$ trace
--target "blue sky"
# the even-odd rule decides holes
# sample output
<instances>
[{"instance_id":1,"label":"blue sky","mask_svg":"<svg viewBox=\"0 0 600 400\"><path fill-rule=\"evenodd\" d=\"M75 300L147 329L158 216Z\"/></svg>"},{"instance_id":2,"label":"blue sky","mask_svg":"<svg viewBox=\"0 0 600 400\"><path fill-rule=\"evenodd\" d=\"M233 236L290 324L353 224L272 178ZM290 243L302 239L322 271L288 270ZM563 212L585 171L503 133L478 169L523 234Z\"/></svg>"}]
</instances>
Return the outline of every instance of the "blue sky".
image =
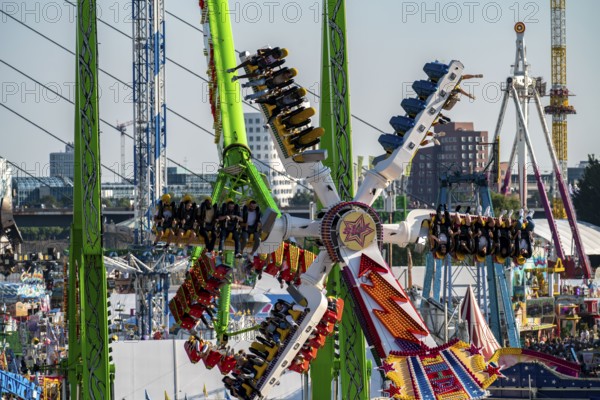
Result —
<instances>
[{"instance_id":1,"label":"blue sky","mask_svg":"<svg viewBox=\"0 0 600 400\"><path fill-rule=\"evenodd\" d=\"M478 99L474 102L464 99L447 115L455 121L474 121L476 129L493 131L498 117L501 97L499 86L509 74L515 51L514 23L522 19L526 24L527 55L532 74L550 80L550 0L513 2L489 1L459 2L365 1L347 0L348 48L352 112L380 129L391 132L388 122L391 116L401 114L400 101L405 97L412 81L424 78L423 65L432 60L448 61L457 59L463 62L466 73L484 73L484 78L470 88ZM299 69L298 83L318 91L320 68L321 3L316 1L236 1L231 3L236 50L253 49L267 45L286 47L290 50L288 64ZM600 12L600 2L589 0L567 1L568 87L576 96L570 100L579 113L569 118L569 166L600 150L600 136L593 133L600 84L596 72L600 58L597 52L600 29L596 19ZM74 57L4 15L0 15L0 59L59 91L67 97L73 98ZM0 62L1 102L67 141L73 137L73 107ZM47 175L48 152L62 150L64 146L0 106L3 145L0 154L37 175ZM74 51L75 38L74 9L66 1L0 1L0 9ZM168 156L195 170L210 168L219 158L211 137L173 114L168 114ZM212 127L205 83L172 63L167 63L167 105L207 129ZM205 77L202 34L167 14L167 56ZM132 80L131 40L99 23L100 67L128 83ZM101 117L113 123L132 120L131 91L102 72L99 81L102 93L100 108ZM131 1L100 0L99 5L102 20L130 34ZM353 119L354 155L379 155L382 151L376 140L380 133ZM115 130L102 123L102 161L117 168L120 158L120 140ZM165 0L166 10L198 27L200 15L197 1ZM506 159L514 136L515 114L509 107L503 129L502 159ZM530 126L534 146L543 140L539 121L532 119ZM536 146L542 170L550 169L549 157L545 153L545 146ZM132 145L127 141L126 160L131 161ZM103 172L105 181L115 180L108 172Z\"/></svg>"}]
</instances>

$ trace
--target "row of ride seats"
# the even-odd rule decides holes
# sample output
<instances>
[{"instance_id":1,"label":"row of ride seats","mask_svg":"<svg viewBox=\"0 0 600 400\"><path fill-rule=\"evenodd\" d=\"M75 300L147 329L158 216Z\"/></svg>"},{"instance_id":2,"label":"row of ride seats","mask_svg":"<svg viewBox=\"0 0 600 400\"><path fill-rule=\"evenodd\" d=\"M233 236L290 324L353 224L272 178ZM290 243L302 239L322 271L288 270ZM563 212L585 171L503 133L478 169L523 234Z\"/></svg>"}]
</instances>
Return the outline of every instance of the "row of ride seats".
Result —
<instances>
[{"instance_id":1,"label":"row of ride seats","mask_svg":"<svg viewBox=\"0 0 600 400\"><path fill-rule=\"evenodd\" d=\"M435 258L442 259L449 254L458 261L464 260L466 255L473 255L477 261L484 262L486 256L493 256L495 262L503 263L510 258L518 265L523 265L532 255L533 232L534 226L531 213L525 218L522 210L518 219L512 219L503 215L497 218L488 216L477 215L463 214L456 212L451 214L445 209L443 213L441 204L436 213L431 215L431 222L429 228L429 238L430 248Z\"/></svg>"},{"instance_id":2,"label":"row of ride seats","mask_svg":"<svg viewBox=\"0 0 600 400\"><path fill-rule=\"evenodd\" d=\"M169 244L173 242L177 243L198 244L205 246L211 251L220 238L221 232L228 232L227 240L233 242L236 248L235 242L240 240L239 235L233 235L227 225L228 221L218 221L219 217L228 213L227 204L233 200L228 199L218 207L212 204L212 198L207 195L202 203L197 204L190 195L185 195L177 207L169 194L164 194L158 203L154 221L153 231L156 236L155 243L162 242ZM241 217L247 212L250 201L255 202L251 199L244 205L234 204L233 215ZM235 231L239 232L246 228L243 221L235 221ZM207 222L205 217L207 208L212 210L213 216L211 220ZM252 246L254 239L254 233L249 233L247 242ZM210 243L204 243L203 233L205 232ZM256 209L260 218L260 208L257 204ZM191 204L186 207L187 202Z\"/></svg>"},{"instance_id":3,"label":"row of ride seats","mask_svg":"<svg viewBox=\"0 0 600 400\"><path fill-rule=\"evenodd\" d=\"M315 109L311 107L306 97L307 91L293 82L298 70L294 68L283 67L287 53L287 49L271 48L259 49L256 54L247 58L245 63L242 63L248 74L241 76L250 80L242 86L253 88L254 93L245 98L261 104L270 125L277 134L286 156L293 156L297 162L302 162L302 152L318 144L324 132L323 128L313 126L311 119L316 113ZM241 77L233 77L238 80Z\"/></svg>"},{"instance_id":4,"label":"row of ride seats","mask_svg":"<svg viewBox=\"0 0 600 400\"><path fill-rule=\"evenodd\" d=\"M280 249L273 253L266 255L256 255L252 261L253 269L260 280L263 272L273 276L283 285L283 281L288 284L301 285L301 276L315 259L316 255L309 251L299 248L292 244L288 243L283 243Z\"/></svg>"},{"instance_id":5,"label":"row of ride seats","mask_svg":"<svg viewBox=\"0 0 600 400\"><path fill-rule=\"evenodd\" d=\"M344 303L342 298L328 297L328 307L326 312L309 337L308 341L302 346L300 351L291 364L289 369L296 372L301 373L307 372L310 364L316 357L318 349L322 348L325 343L326 337L331 335L334 330L334 325L340 322L342 317Z\"/></svg>"},{"instance_id":6,"label":"row of ride seats","mask_svg":"<svg viewBox=\"0 0 600 400\"><path fill-rule=\"evenodd\" d=\"M281 348L286 346L286 341L292 334L298 323L302 322L304 311L302 307L279 300L274 306L271 312L271 316L264 321L259 329L262 336L258 336L256 341L252 343L248 354L241 350L235 354L228 346L217 347L192 335L184 345L187 354L192 363L196 363L202 360L208 370L217 366L222 375L228 375L223 380L232 395L241 399L249 400L260 394L257 388L262 377L279 354ZM326 337L333 333L334 324L338 323L341 319L343 310L343 300L329 297L327 310L306 343L305 342L288 369L301 373L306 372L311 361L315 359L318 350L324 346Z\"/></svg>"},{"instance_id":7,"label":"row of ride seats","mask_svg":"<svg viewBox=\"0 0 600 400\"><path fill-rule=\"evenodd\" d=\"M210 325L203 314L207 313L212 319L213 314L213 310L216 306L215 302L219 295L220 288L227 283L231 283L233 273L232 268L222 263L222 257L216 257L211 254L204 252L187 273L183 283L169 303L169 308L173 316L176 323L180 325L183 329L190 330L194 328L200 319L208 328Z\"/></svg>"},{"instance_id":8,"label":"row of ride seats","mask_svg":"<svg viewBox=\"0 0 600 400\"><path fill-rule=\"evenodd\" d=\"M388 155L404 143L404 135L415 126L415 119L418 114L425 110L427 98L438 91L438 83L449 70L449 66L445 64L436 61L425 64L423 70L428 76L429 80L418 80L413 83L412 87L417 96L413 98L406 98L402 100L401 106L406 113L404 116L395 116L391 118L389 122L394 130L394 134L381 134L378 140ZM421 147L433 145L435 136L433 132L427 132L427 138L420 143ZM438 118L434 121L433 125L442 124L450 122L450 119L440 114Z\"/></svg>"}]
</instances>

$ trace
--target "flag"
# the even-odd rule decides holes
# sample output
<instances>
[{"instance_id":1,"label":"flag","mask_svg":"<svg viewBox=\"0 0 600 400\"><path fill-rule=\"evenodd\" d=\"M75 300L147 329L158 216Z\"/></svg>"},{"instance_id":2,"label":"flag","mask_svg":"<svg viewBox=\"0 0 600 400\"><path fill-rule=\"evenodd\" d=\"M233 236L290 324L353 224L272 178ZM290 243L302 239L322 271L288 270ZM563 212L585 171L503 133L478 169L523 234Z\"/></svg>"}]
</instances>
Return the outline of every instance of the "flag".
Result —
<instances>
[{"instance_id":1,"label":"flag","mask_svg":"<svg viewBox=\"0 0 600 400\"><path fill-rule=\"evenodd\" d=\"M208 394L206 387L206 384L204 384L203 391L204 397L207 398Z\"/></svg>"},{"instance_id":2,"label":"flag","mask_svg":"<svg viewBox=\"0 0 600 400\"><path fill-rule=\"evenodd\" d=\"M145 400L151 400L147 392L147 390L145 390Z\"/></svg>"},{"instance_id":3,"label":"flag","mask_svg":"<svg viewBox=\"0 0 600 400\"><path fill-rule=\"evenodd\" d=\"M164 395L164 399L166 400L170 400L169 396L168 395L166 390L165 389Z\"/></svg>"},{"instance_id":4,"label":"flag","mask_svg":"<svg viewBox=\"0 0 600 400\"><path fill-rule=\"evenodd\" d=\"M225 400L231 400L231 398L228 393L226 388L225 390L224 388L224 394Z\"/></svg>"}]
</instances>

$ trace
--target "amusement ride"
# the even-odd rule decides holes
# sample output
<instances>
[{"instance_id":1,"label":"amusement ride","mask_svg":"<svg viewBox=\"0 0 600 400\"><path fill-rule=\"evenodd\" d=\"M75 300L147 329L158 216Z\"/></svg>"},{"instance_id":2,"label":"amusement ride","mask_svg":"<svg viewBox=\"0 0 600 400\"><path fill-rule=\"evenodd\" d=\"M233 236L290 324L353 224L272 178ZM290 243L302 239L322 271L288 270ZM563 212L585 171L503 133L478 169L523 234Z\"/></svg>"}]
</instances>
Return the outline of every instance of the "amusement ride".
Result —
<instances>
[{"instance_id":1,"label":"amusement ride","mask_svg":"<svg viewBox=\"0 0 600 400\"><path fill-rule=\"evenodd\" d=\"M184 346L191 362L220 370L225 388L238 399L267 399L285 372L311 373L313 398L369 399L371 366L365 354L369 349L385 382L384 395L395 399L472 399L488 397L490 386L518 363L538 363L561 372L565 382L576 384L577 365L549 356L521 349L505 275L513 265L523 265L532 255L532 215L493 215L486 176L445 177L437 210L414 210L398 223L384 223L372 205L393 182L405 174L418 149L441 144L433 127L450 121L443 113L454 108L463 93L461 81L479 76L465 74L461 61L425 63L423 79L413 82L414 97L401 100L402 114L389 119L393 132L379 136L383 150L356 188L353 170L344 1L327 0L324 8L320 123L306 96L307 90L294 82L299 71L286 65L288 49L268 46L236 55L227 0L200 0L213 127L221 164L212 195L198 205L187 195L177 206L166 191L166 110L164 88L164 6L161 1L134 0L134 121L119 125L123 136L126 124L134 127L136 193L135 206L135 243L151 246L166 253L170 245L191 246L188 268L183 282L167 305L176 323L191 334ZM80 0L77 4L77 41L74 206L68 274L69 359L65 361L71 398L111 399L115 370L111 356L105 261L103 254L100 179L97 16L95 0ZM389 243L405 247L416 243L427 250L426 274L422 298L451 303L451 279L443 283L443 271L468 257L477 265L479 290L489 296L491 348L470 330L469 338L441 341L432 332L387 263L381 249ZM287 176L310 184L318 200L319 214L313 219L295 217L280 211L263 177L254 164L239 98L241 80L253 92L245 98L258 105ZM264 322L249 329L259 331L248 349L234 349L227 341L241 332L229 332L231 284L234 273L242 268L257 276L272 275L285 285L294 302L277 301ZM514 98L519 124L510 162L519 148L519 165L525 165L527 151L534 157L527 125L527 103L533 98L543 127L569 222L576 219L562 178L564 159L556 158L535 82L529 75L523 42L524 24L516 24L517 51L513 77L508 78L494 140L498 138L509 97ZM460 181L476 182L480 190L480 210L475 214L453 211L447 187ZM142 332L150 333L154 312L166 321L167 266L148 270L162 281L146 301ZM482 317L477 301L470 288L462 311L468 321ZM574 221L571 225L581 264L587 278L592 272ZM207 341L198 334L200 324L215 329L217 342ZM553 232L558 259L565 259L555 225ZM552 218L550 202L544 198L545 214ZM241 239L232 227L245 223ZM600 383L587 381L577 387L599 387ZM147 267L138 259L136 269L142 275ZM311 248L296 245L306 238ZM542 198L545 191L539 179Z\"/></svg>"}]
</instances>

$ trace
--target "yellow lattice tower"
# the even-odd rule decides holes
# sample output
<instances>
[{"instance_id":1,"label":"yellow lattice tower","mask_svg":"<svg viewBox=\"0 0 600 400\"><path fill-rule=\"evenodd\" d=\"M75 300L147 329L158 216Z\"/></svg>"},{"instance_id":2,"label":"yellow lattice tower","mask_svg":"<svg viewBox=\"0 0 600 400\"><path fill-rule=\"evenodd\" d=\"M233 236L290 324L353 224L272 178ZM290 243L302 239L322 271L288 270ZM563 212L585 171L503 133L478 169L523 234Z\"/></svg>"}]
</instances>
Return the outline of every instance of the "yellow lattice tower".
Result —
<instances>
[{"instance_id":1,"label":"yellow lattice tower","mask_svg":"<svg viewBox=\"0 0 600 400\"><path fill-rule=\"evenodd\" d=\"M568 142L567 131L567 114L575 114L575 109L569 104L568 100L569 92L567 88L566 77L566 17L565 8L566 0L550 0L551 4L551 71L552 87L550 91L550 105L545 108L546 113L552 115L552 136L553 144L560 166L563 179L567 179ZM553 213L556 218L565 218L566 214L563 204L558 197L557 185L554 185L553 192Z\"/></svg>"}]
</instances>

